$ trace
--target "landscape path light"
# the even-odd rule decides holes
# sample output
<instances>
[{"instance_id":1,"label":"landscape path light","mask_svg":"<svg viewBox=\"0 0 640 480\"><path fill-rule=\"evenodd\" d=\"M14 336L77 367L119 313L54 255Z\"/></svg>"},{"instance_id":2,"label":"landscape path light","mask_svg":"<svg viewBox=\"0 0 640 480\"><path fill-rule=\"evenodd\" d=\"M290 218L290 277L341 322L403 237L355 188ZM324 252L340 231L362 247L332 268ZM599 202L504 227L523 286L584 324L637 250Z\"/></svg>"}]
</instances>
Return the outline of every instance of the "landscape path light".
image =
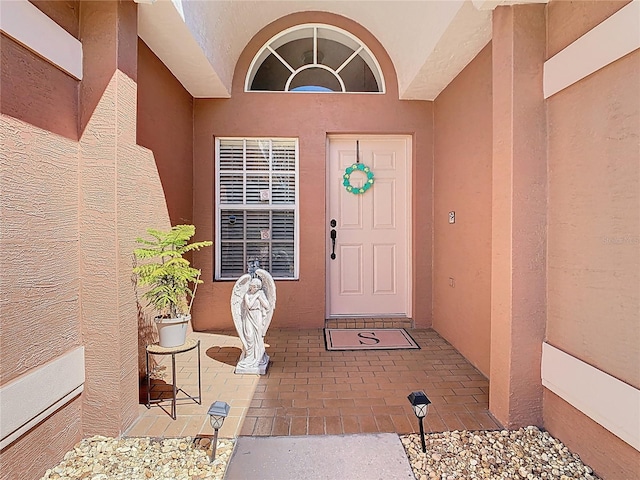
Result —
<instances>
[{"instance_id":1,"label":"landscape path light","mask_svg":"<svg viewBox=\"0 0 640 480\"><path fill-rule=\"evenodd\" d=\"M428 406L431 402L426 395L424 391L417 391L411 393L408 397L410 402L413 407L415 415L419 419L419 423L422 449L423 453L426 453L425 435L424 434L423 419L427 414L428 410Z\"/></svg>"},{"instance_id":2,"label":"landscape path light","mask_svg":"<svg viewBox=\"0 0 640 480\"><path fill-rule=\"evenodd\" d=\"M222 426L226 417L227 417L230 409L230 405L222 401L215 401L210 407L208 411L211 425L214 430L214 438L212 445L211 464L215 460L217 445L218 431Z\"/></svg>"}]
</instances>

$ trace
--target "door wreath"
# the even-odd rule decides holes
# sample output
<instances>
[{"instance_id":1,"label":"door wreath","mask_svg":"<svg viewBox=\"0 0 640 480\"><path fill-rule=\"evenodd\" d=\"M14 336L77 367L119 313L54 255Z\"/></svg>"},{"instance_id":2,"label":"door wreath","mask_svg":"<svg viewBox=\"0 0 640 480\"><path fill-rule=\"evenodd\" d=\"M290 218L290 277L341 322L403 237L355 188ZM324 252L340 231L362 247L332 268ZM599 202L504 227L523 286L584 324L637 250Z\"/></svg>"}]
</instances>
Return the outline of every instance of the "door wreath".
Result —
<instances>
[{"instance_id":1,"label":"door wreath","mask_svg":"<svg viewBox=\"0 0 640 480\"><path fill-rule=\"evenodd\" d=\"M346 168L343 177L343 184L348 192L352 193L357 195L365 193L369 189L370 189L374 182L374 175L369 167L361 163L355 163L350 166ZM367 179L362 187L356 187L351 185L350 179L351 175L355 171L361 171L367 175Z\"/></svg>"}]
</instances>

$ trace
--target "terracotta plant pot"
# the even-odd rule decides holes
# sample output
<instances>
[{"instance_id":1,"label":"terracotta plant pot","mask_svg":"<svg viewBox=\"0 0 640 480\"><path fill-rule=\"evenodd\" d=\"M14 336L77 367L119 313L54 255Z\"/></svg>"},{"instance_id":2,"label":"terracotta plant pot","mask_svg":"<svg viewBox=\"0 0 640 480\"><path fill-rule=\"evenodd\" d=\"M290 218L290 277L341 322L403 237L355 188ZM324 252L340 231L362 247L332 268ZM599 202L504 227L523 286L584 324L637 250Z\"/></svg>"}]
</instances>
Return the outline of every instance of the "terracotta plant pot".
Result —
<instances>
[{"instance_id":1,"label":"terracotta plant pot","mask_svg":"<svg viewBox=\"0 0 640 480\"><path fill-rule=\"evenodd\" d=\"M186 341L187 327L191 317L190 315L184 315L176 318L171 318L155 317L155 320L159 336L159 345L166 348L175 347L183 345Z\"/></svg>"}]
</instances>

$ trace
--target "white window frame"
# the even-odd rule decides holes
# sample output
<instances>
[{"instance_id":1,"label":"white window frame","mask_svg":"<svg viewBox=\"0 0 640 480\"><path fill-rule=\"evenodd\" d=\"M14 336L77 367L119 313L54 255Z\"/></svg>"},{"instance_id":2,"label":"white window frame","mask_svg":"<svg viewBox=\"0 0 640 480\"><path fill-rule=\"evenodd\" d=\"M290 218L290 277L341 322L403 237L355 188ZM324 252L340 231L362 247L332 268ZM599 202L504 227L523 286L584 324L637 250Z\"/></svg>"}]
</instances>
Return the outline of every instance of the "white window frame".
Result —
<instances>
[{"instance_id":1,"label":"white window frame","mask_svg":"<svg viewBox=\"0 0 640 480\"><path fill-rule=\"evenodd\" d=\"M235 280L239 277L223 277L221 273L221 211L234 209L248 211L254 210L275 211L293 211L294 215L294 271L292 277L278 277L274 275L274 279L280 281L299 280L300 245L299 190L299 138L283 137L216 137L215 142L215 227L216 231L215 238L215 259L214 280L219 281ZM295 204L272 204L270 199L269 204L250 204L246 203L222 204L220 200L220 142L227 140L243 141L243 162L246 166L246 141L293 141L295 146L294 174L295 188ZM272 165L272 149L270 149L269 168L269 175L273 174ZM243 166L243 174L246 180L247 170ZM262 264L260 268L267 268Z\"/></svg>"},{"instance_id":2,"label":"white window frame","mask_svg":"<svg viewBox=\"0 0 640 480\"><path fill-rule=\"evenodd\" d=\"M341 91L319 93L340 93L378 95L387 93L384 75L377 58L364 42L354 35L347 31L331 25L318 23L307 23L291 27L277 34L268 40L258 51L252 60L245 78L245 92L258 93L269 93L280 92L280 90L252 90L251 86L258 70L269 54L274 54L286 68L291 72L283 92L304 94L320 92L298 91L292 91L288 88L295 76L302 71L311 68L320 68L328 71L336 77L341 86ZM339 67L335 70L323 64L318 60L317 51L318 29L328 30L336 35L345 37L357 45L353 54ZM276 51L279 46L287 42L289 37L295 37L297 32L306 30L313 29L314 60L312 64L307 64L295 69L288 64ZM363 52L367 55L362 58L371 70L378 84L379 91L375 92L347 91L339 72L351 61ZM366 56L371 60L367 61Z\"/></svg>"}]
</instances>

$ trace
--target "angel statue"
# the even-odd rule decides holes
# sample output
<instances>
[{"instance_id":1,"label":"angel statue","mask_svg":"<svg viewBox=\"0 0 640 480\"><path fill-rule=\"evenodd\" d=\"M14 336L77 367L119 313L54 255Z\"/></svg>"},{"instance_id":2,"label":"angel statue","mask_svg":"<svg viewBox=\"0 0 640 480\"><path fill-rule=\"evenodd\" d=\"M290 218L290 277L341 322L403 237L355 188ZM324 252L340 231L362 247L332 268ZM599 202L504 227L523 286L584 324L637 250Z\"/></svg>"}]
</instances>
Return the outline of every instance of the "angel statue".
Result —
<instances>
[{"instance_id":1,"label":"angel statue","mask_svg":"<svg viewBox=\"0 0 640 480\"><path fill-rule=\"evenodd\" d=\"M244 349L235 368L235 374L265 374L269 361L269 356L265 353L264 339L272 318L276 301L276 290L273 278L267 271L258 268L253 271L253 275L248 273L240 277L234 285L231 298L231 308L234 323Z\"/></svg>"}]
</instances>

